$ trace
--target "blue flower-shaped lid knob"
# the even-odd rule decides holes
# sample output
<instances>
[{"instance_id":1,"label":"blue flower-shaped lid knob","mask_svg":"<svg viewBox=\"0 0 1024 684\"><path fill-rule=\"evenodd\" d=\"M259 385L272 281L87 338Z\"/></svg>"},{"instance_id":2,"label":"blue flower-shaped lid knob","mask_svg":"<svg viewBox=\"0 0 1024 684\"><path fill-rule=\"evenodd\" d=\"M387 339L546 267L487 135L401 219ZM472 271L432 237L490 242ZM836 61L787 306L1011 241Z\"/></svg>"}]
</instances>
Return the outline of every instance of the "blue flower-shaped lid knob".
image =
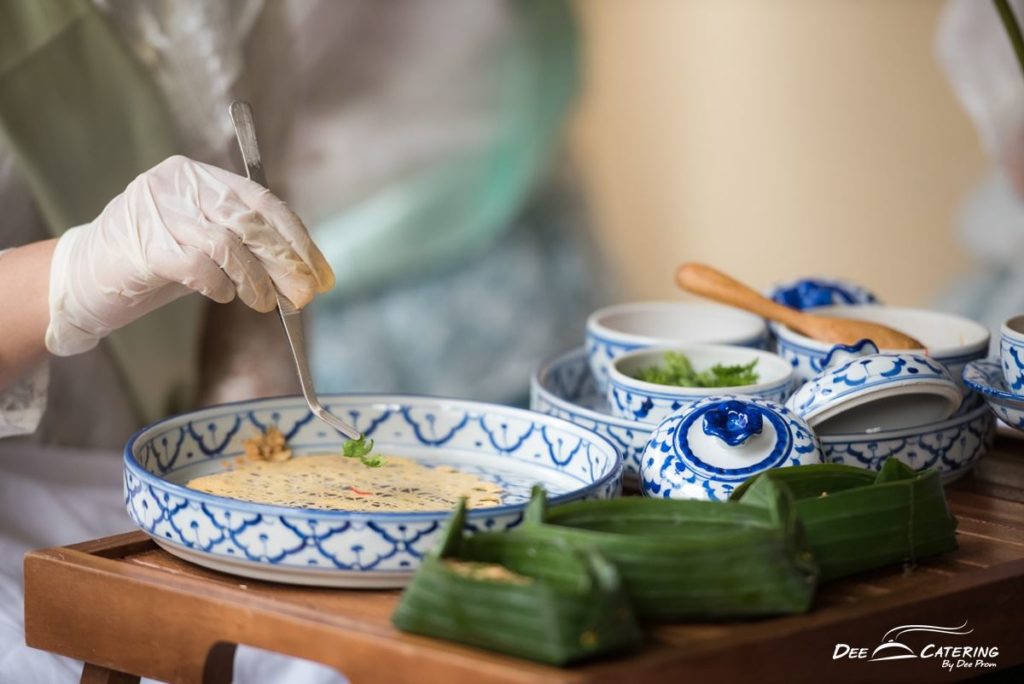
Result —
<instances>
[{"instance_id":1,"label":"blue flower-shaped lid knob","mask_svg":"<svg viewBox=\"0 0 1024 684\"><path fill-rule=\"evenodd\" d=\"M712 396L695 402L664 419L652 434L641 460L641 490L648 496L724 500L744 480L770 468L820 462L822 457L818 440L806 422L777 402L735 395Z\"/></svg>"},{"instance_id":2,"label":"blue flower-shaped lid knob","mask_svg":"<svg viewBox=\"0 0 1024 684\"><path fill-rule=\"evenodd\" d=\"M703 414L703 430L705 434L720 438L726 445L735 446L745 443L749 437L762 433L763 423L762 414L764 410L759 407L736 400L728 400L717 404Z\"/></svg>"}]
</instances>

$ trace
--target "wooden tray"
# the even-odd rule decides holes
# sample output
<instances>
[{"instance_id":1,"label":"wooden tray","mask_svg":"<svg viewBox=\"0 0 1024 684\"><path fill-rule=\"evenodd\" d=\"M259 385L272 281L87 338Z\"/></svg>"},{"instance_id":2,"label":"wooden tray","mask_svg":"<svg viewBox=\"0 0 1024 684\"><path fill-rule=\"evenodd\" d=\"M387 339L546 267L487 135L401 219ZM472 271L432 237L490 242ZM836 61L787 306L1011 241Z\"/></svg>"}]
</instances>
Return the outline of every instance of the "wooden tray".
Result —
<instances>
[{"instance_id":1,"label":"wooden tray","mask_svg":"<svg viewBox=\"0 0 1024 684\"><path fill-rule=\"evenodd\" d=\"M1002 669L1024 664L1024 460L1020 443L1004 442L974 475L951 488L948 498L959 521L957 552L910 569L894 568L823 586L814 610L806 615L747 622L666 625L651 628L647 645L634 655L566 669L548 667L450 643L399 633L388 622L400 592L309 589L241 579L193 566L160 550L141 532L30 553L25 559L26 639L29 645L86 661L83 682L133 682L138 674L170 682L230 682L234 644L246 644L335 666L355 682L582 682L661 681L728 682L756 679L760 682L913 682L952 681L992 673L973 658L946 658L969 661L972 666L944 669L941 657L877 661L833 657L838 644L864 649L868 657L890 629L901 625L926 624L974 630L964 637L920 632L898 639L917 651L925 645L998 647L998 656L983 659ZM1018 501L981 494L995 490Z\"/></svg>"}]
</instances>

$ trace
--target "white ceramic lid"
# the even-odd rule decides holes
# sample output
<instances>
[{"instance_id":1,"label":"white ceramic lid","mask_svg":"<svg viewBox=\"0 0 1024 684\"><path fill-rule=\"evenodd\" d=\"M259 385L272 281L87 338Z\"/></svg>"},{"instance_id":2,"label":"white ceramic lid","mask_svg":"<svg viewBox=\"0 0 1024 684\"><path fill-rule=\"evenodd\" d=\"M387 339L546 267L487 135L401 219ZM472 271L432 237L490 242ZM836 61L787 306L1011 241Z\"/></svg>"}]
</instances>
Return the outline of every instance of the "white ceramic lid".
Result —
<instances>
[{"instance_id":1,"label":"white ceramic lid","mask_svg":"<svg viewBox=\"0 0 1024 684\"><path fill-rule=\"evenodd\" d=\"M945 420L955 413L963 398L956 383L942 364L921 354L913 353L880 353L873 343L866 341L851 347L836 345L825 362L825 370L797 390L786 404L789 409L802 417L820 434L870 433L918 426Z\"/></svg>"}]
</instances>

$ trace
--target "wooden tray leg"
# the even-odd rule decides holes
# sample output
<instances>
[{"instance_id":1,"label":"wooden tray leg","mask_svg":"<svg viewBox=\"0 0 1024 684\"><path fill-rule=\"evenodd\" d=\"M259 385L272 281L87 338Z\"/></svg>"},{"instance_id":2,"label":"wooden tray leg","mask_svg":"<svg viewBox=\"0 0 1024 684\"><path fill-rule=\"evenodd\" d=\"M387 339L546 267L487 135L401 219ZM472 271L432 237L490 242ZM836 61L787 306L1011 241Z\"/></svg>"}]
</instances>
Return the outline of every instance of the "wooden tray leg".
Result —
<instances>
[{"instance_id":1,"label":"wooden tray leg","mask_svg":"<svg viewBox=\"0 0 1024 684\"><path fill-rule=\"evenodd\" d=\"M85 663L82 672L80 680L80 684L139 684L140 677L89 663Z\"/></svg>"},{"instance_id":2,"label":"wooden tray leg","mask_svg":"<svg viewBox=\"0 0 1024 684\"><path fill-rule=\"evenodd\" d=\"M236 649L235 643L217 642L212 646L207 655L203 671L202 684L231 684L233 677L233 667Z\"/></svg>"}]
</instances>

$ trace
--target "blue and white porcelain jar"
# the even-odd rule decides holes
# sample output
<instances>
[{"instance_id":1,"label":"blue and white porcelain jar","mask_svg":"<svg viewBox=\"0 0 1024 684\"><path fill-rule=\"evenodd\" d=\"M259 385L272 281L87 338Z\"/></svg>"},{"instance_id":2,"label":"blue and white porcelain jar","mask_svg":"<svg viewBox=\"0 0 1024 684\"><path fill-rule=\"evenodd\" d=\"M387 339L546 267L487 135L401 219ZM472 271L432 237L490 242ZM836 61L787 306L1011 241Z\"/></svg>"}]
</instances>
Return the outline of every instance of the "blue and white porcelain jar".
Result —
<instances>
[{"instance_id":1,"label":"blue and white porcelain jar","mask_svg":"<svg viewBox=\"0 0 1024 684\"><path fill-rule=\"evenodd\" d=\"M867 433L908 428L941 422L953 415L961 403L960 388L941 363L924 355L913 353L879 353L874 343L865 343L856 348L837 348L826 358L824 371L796 391L787 403L787 407L808 422L819 435L834 434Z\"/></svg>"},{"instance_id":2,"label":"blue and white porcelain jar","mask_svg":"<svg viewBox=\"0 0 1024 684\"><path fill-rule=\"evenodd\" d=\"M668 498L726 500L734 489L748 478L773 468L822 462L822 452L817 438L806 422L779 403L750 397L723 395L703 399L668 417L659 424L645 448L640 468L642 493L647 496Z\"/></svg>"}]
</instances>

